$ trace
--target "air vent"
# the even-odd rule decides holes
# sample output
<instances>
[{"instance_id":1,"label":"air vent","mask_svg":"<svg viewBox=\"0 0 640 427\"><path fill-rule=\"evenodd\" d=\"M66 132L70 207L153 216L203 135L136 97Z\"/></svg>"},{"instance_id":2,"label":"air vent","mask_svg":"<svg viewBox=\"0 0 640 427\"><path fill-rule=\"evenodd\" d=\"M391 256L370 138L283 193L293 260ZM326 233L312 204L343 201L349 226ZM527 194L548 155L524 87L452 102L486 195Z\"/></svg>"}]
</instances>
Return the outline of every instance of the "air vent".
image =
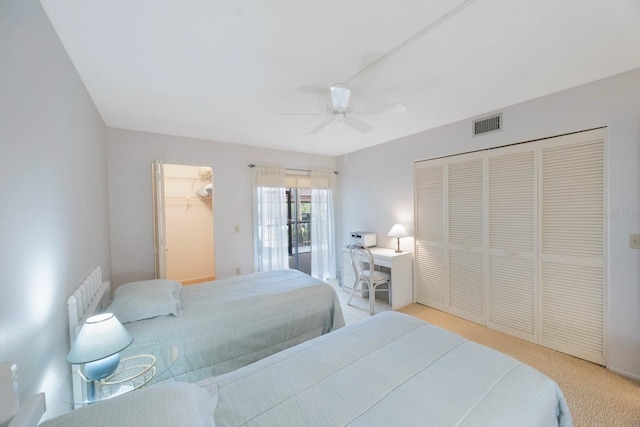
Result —
<instances>
[{"instance_id":1,"label":"air vent","mask_svg":"<svg viewBox=\"0 0 640 427\"><path fill-rule=\"evenodd\" d=\"M496 132L501 130L502 114L498 114L496 115L473 121L473 136L483 135L489 133Z\"/></svg>"}]
</instances>

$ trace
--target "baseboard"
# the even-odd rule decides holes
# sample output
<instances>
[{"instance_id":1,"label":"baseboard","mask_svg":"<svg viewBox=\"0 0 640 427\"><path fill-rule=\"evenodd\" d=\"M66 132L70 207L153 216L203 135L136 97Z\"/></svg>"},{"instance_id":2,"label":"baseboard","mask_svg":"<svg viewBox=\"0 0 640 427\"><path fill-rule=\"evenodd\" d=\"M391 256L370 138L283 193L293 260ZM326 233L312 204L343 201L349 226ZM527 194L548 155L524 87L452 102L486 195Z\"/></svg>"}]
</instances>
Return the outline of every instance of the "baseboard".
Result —
<instances>
[{"instance_id":1,"label":"baseboard","mask_svg":"<svg viewBox=\"0 0 640 427\"><path fill-rule=\"evenodd\" d=\"M614 373L618 374L637 381L640 381L640 375L628 372L624 370L619 369L612 367L607 367L607 369Z\"/></svg>"},{"instance_id":2,"label":"baseboard","mask_svg":"<svg viewBox=\"0 0 640 427\"><path fill-rule=\"evenodd\" d=\"M209 276L205 277L202 277L189 279L181 280L180 281L184 286L189 285L196 284L204 282L213 281L215 280L215 276Z\"/></svg>"}]
</instances>

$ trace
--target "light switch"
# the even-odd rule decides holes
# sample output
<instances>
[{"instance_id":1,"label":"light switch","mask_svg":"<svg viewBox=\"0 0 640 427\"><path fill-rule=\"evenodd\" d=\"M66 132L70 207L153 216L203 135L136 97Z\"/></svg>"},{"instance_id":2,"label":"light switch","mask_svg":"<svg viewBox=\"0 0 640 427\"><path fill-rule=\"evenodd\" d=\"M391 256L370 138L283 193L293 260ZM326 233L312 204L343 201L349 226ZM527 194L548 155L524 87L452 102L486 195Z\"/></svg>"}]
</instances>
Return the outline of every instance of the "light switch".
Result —
<instances>
[{"instance_id":1,"label":"light switch","mask_svg":"<svg viewBox=\"0 0 640 427\"><path fill-rule=\"evenodd\" d=\"M240 228L239 225L235 225L234 230L235 233L239 233L240 232Z\"/></svg>"},{"instance_id":2,"label":"light switch","mask_svg":"<svg viewBox=\"0 0 640 427\"><path fill-rule=\"evenodd\" d=\"M630 234L629 239L629 247L632 249L640 249L640 234Z\"/></svg>"}]
</instances>

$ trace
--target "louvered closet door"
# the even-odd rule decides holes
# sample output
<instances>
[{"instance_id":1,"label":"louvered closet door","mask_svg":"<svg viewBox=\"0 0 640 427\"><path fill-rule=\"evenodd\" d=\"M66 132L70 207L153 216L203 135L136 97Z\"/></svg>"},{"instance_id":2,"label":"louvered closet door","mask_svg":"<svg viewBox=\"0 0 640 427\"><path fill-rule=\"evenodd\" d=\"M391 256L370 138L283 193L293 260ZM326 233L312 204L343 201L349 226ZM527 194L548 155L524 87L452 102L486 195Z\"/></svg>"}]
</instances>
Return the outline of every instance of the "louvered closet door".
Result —
<instances>
[{"instance_id":1,"label":"louvered closet door","mask_svg":"<svg viewBox=\"0 0 640 427\"><path fill-rule=\"evenodd\" d=\"M535 213L536 187L535 147L529 144L492 150L488 162L488 190L489 196L488 221L489 258L488 265L488 301L487 326L492 328L536 343L536 260L535 231L536 217Z\"/></svg>"},{"instance_id":2,"label":"louvered closet door","mask_svg":"<svg viewBox=\"0 0 640 427\"><path fill-rule=\"evenodd\" d=\"M448 292L450 313L474 322L485 324L485 307L484 276L485 268L484 231L484 153L473 153L449 159L447 178L448 182L448 207L447 211L448 221Z\"/></svg>"},{"instance_id":3,"label":"louvered closet door","mask_svg":"<svg viewBox=\"0 0 640 427\"><path fill-rule=\"evenodd\" d=\"M446 281L445 256L445 169L443 161L429 161L427 165L418 162L415 167L415 198L416 270L416 302L445 311L448 303L445 286Z\"/></svg>"},{"instance_id":4,"label":"louvered closet door","mask_svg":"<svg viewBox=\"0 0 640 427\"><path fill-rule=\"evenodd\" d=\"M540 180L541 220L540 246L541 306L541 344L548 347L600 364L604 364L604 327L605 265L604 174L604 130L596 130L553 139L547 143L541 143L540 159L542 168Z\"/></svg>"}]
</instances>

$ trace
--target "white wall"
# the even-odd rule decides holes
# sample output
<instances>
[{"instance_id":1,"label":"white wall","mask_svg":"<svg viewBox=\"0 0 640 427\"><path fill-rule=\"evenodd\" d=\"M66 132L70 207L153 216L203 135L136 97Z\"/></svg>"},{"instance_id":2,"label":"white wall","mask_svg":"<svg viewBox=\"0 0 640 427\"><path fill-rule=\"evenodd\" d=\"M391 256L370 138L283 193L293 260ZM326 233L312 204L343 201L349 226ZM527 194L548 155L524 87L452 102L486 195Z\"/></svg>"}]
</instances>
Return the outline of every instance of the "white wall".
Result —
<instances>
[{"instance_id":1,"label":"white wall","mask_svg":"<svg viewBox=\"0 0 640 427\"><path fill-rule=\"evenodd\" d=\"M71 369L65 360L69 345L66 305L67 297L96 265L104 266L108 280L110 266L106 152L106 129L42 8L37 0L1 0L0 5L0 258L0 361L13 361L18 365L21 400L36 392L45 391L47 395L47 418L66 410L68 405L61 405L61 388Z\"/></svg>"},{"instance_id":2,"label":"white wall","mask_svg":"<svg viewBox=\"0 0 640 427\"><path fill-rule=\"evenodd\" d=\"M335 169L335 159L330 157L251 147L247 146L117 129L108 129L109 189L111 232L112 281L116 286L130 281L154 278L151 181L151 164L155 159L166 163L213 167L216 278L234 276L236 267L240 267L242 274L253 271L252 206L251 175L250 163L276 163L288 168L309 169L313 167ZM235 233L235 225L239 226L239 233Z\"/></svg>"},{"instance_id":3,"label":"white wall","mask_svg":"<svg viewBox=\"0 0 640 427\"><path fill-rule=\"evenodd\" d=\"M473 138L471 134L471 119L387 143L338 158L337 165L340 172L342 191L342 220L341 235L344 245L348 240L348 232L354 230L370 230L378 233L379 246L393 247L393 240L385 236L394 222L402 222L413 235L413 162L418 160L538 139L607 125L608 211L612 213L608 225L608 314L607 318L608 342L608 367L615 371L640 380L640 250L628 249L628 234L640 232L640 68L613 77L503 109L504 131ZM401 246L412 251L413 239L403 239Z\"/></svg>"},{"instance_id":4,"label":"white wall","mask_svg":"<svg viewBox=\"0 0 640 427\"><path fill-rule=\"evenodd\" d=\"M609 367L640 379L640 251L628 249L628 233L639 233L640 93L640 69L503 110L505 131L473 139L469 120L344 156L338 159L182 138L105 128L103 123L37 0L0 0L0 186L0 292L0 359L19 364L21 398L43 390L48 394L46 419L66 409L57 398L69 368L64 359L68 348L66 301L70 293L95 265L103 266L106 281L111 267L114 284L153 276L150 179L150 161L213 166L218 277L232 276L239 265L244 273L252 269L250 172L247 163L274 162L294 168L338 167L342 194L339 232L345 245L348 231L365 229L377 232L380 245L393 247L393 240L384 236L394 222L401 222L413 233L413 164L415 160L535 139L604 125L608 126L609 211L616 213L609 221L608 309ZM402 248L412 249L411 239L402 239ZM234 225L240 225L240 233L234 233Z\"/></svg>"}]
</instances>

